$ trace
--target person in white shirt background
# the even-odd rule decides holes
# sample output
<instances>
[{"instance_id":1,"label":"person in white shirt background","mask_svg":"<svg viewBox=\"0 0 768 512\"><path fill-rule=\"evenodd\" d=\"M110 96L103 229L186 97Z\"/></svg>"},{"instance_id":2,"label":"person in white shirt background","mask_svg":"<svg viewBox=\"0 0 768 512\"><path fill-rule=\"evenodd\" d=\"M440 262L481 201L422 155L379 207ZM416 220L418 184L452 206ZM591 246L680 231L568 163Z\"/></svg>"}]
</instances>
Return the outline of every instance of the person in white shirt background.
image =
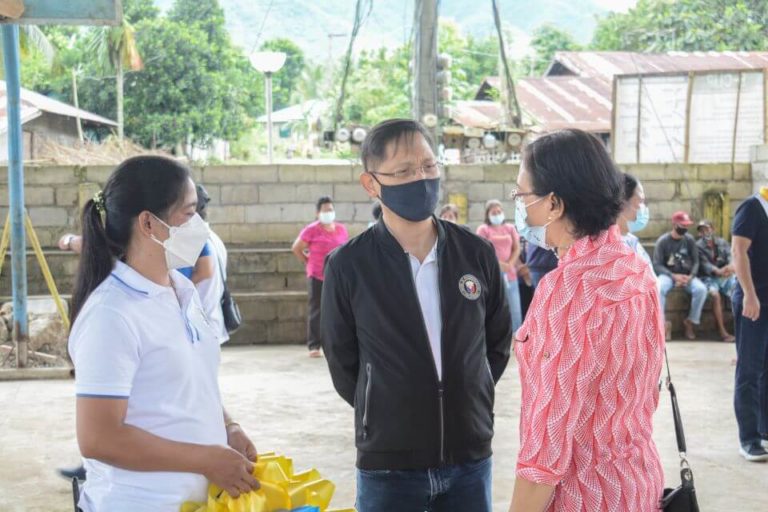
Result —
<instances>
[{"instance_id":1,"label":"person in white shirt background","mask_svg":"<svg viewBox=\"0 0 768 512\"><path fill-rule=\"evenodd\" d=\"M173 160L152 155L130 158L116 168L102 191L84 206L82 250L71 310L72 328L68 348L76 370L77 437L88 475L78 504L83 512L177 512L183 501L205 501L209 480L233 496L259 487L251 474L257 450L240 426L233 422L222 406L218 384L219 338L206 317L194 285L174 269L194 264L210 233L205 223L195 212L198 203L194 184L186 167Z\"/></svg>"},{"instance_id":2,"label":"person in white shirt background","mask_svg":"<svg viewBox=\"0 0 768 512\"><path fill-rule=\"evenodd\" d=\"M221 301L225 288L228 256L225 244L217 234L209 227L209 238L207 242L211 253L214 268L210 278L195 282L204 309L222 344L230 339L225 324L221 305ZM210 200L210 196L203 185L197 183L196 188L198 202L196 211L203 220L207 220L208 204Z\"/></svg>"}]
</instances>

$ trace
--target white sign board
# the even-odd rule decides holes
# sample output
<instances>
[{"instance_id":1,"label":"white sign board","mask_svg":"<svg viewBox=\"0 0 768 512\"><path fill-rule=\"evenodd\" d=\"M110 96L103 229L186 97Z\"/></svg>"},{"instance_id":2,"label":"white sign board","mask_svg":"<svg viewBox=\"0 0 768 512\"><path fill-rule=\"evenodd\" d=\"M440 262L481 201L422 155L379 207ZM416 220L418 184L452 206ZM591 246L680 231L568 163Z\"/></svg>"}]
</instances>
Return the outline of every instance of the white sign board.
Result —
<instances>
[{"instance_id":1,"label":"white sign board","mask_svg":"<svg viewBox=\"0 0 768 512\"><path fill-rule=\"evenodd\" d=\"M749 162L749 146L762 144L765 139L765 93L763 70L738 72L712 72L695 74L692 78L688 130L686 135L686 111L689 82L689 74L646 76L639 78L635 76L620 77L616 79L613 139L614 159L619 163L669 163L684 162L686 157L686 137L688 146L688 162L701 163Z\"/></svg>"},{"instance_id":2,"label":"white sign board","mask_svg":"<svg viewBox=\"0 0 768 512\"><path fill-rule=\"evenodd\" d=\"M614 160L619 163L637 163L638 159L637 139L638 135L639 78L623 78L616 81L615 101L614 112L615 120L613 132L614 146Z\"/></svg>"},{"instance_id":3,"label":"white sign board","mask_svg":"<svg viewBox=\"0 0 768 512\"><path fill-rule=\"evenodd\" d=\"M725 73L698 75L694 77L691 102L690 146L689 161L693 163L730 162L732 158L738 162L749 162L749 146L763 143L764 132L763 77L762 72L743 72L739 83L739 73ZM733 156L734 128L736 129L735 148ZM738 103L738 122L736 117L737 101Z\"/></svg>"},{"instance_id":4,"label":"white sign board","mask_svg":"<svg viewBox=\"0 0 768 512\"><path fill-rule=\"evenodd\" d=\"M685 145L685 120L687 85L687 75L670 75L669 76L621 77L616 81L616 104L614 138L614 158L619 163L660 163L682 161L684 157Z\"/></svg>"}]
</instances>

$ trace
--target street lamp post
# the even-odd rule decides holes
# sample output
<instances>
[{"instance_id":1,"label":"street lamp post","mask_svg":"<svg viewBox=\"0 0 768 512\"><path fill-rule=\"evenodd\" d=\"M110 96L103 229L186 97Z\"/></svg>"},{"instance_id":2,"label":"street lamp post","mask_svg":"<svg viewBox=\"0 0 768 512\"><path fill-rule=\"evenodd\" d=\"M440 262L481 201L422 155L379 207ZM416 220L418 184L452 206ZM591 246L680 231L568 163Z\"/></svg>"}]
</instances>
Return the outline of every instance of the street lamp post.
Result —
<instances>
[{"instance_id":1,"label":"street lamp post","mask_svg":"<svg viewBox=\"0 0 768 512\"><path fill-rule=\"evenodd\" d=\"M265 99L267 114L268 154L268 160L271 165L273 162L273 137L272 114L272 75L281 69L285 63L287 55L282 52L274 52L266 51L253 53L250 58L252 66L257 70L265 74Z\"/></svg>"}]
</instances>

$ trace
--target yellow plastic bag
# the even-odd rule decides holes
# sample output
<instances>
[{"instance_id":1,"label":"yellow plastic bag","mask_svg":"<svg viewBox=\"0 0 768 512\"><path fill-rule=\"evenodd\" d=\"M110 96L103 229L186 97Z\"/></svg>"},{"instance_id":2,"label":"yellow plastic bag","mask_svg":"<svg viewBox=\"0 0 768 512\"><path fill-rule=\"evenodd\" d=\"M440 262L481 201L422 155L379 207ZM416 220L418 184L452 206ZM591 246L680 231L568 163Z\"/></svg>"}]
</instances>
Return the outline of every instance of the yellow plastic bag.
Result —
<instances>
[{"instance_id":1,"label":"yellow plastic bag","mask_svg":"<svg viewBox=\"0 0 768 512\"><path fill-rule=\"evenodd\" d=\"M328 480L322 478L318 470L313 469L293 474L293 459L270 452L261 455L254 466L253 475L261 483L261 488L235 498L231 497L214 483L209 486L207 503L185 502L181 507L180 512L281 512L304 506L318 507L321 512L355 512L354 509L327 509L335 490L335 485Z\"/></svg>"}]
</instances>

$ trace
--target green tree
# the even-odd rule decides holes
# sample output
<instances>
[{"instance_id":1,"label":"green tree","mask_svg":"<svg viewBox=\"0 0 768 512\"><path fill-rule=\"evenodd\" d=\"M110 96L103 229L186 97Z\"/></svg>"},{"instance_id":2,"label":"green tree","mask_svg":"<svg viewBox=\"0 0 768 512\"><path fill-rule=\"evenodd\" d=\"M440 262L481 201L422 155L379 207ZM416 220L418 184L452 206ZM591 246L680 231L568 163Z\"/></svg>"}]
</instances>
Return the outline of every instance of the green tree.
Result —
<instances>
[{"instance_id":1,"label":"green tree","mask_svg":"<svg viewBox=\"0 0 768 512\"><path fill-rule=\"evenodd\" d=\"M292 91L291 102L293 104L304 102L314 99L330 99L331 93L324 85L326 81L327 68L322 65L314 65L311 63L307 63L304 68Z\"/></svg>"},{"instance_id":2,"label":"green tree","mask_svg":"<svg viewBox=\"0 0 768 512\"><path fill-rule=\"evenodd\" d=\"M530 45L534 53L532 56L525 59L522 64L527 73L533 76L538 76L543 74L549 66L554 56L557 51L576 51L581 49L571 34L566 31L549 24L545 24L538 27L533 31Z\"/></svg>"},{"instance_id":3,"label":"green tree","mask_svg":"<svg viewBox=\"0 0 768 512\"><path fill-rule=\"evenodd\" d=\"M189 143L205 145L217 138L234 140L250 126L250 119L262 109L260 98L263 93L260 77L252 69L244 56L233 48L213 48L207 41L206 33L198 26L190 26L160 18L142 22L137 28L137 41L139 49L145 57L145 66L142 72L130 74L126 82L126 132L144 146L173 148ZM208 64L217 60L216 68Z\"/></svg>"},{"instance_id":4,"label":"green tree","mask_svg":"<svg viewBox=\"0 0 768 512\"><path fill-rule=\"evenodd\" d=\"M139 22L146 19L156 19L160 14L160 9L155 5L154 0L122 0L124 18L134 25Z\"/></svg>"},{"instance_id":5,"label":"green tree","mask_svg":"<svg viewBox=\"0 0 768 512\"><path fill-rule=\"evenodd\" d=\"M439 19L438 52L450 55L453 61L450 69L452 77L450 86L454 91L454 98L461 100L473 98L481 83L488 76L494 76L498 75L499 52L497 39L493 35L482 39L478 39L471 36L465 36L458 25L451 20Z\"/></svg>"},{"instance_id":6,"label":"green tree","mask_svg":"<svg viewBox=\"0 0 768 512\"><path fill-rule=\"evenodd\" d=\"M176 0L168 14L169 19L184 25L195 26L201 30L205 35L208 43L224 47L229 45L230 39L225 27L225 16L224 11L218 0Z\"/></svg>"},{"instance_id":7,"label":"green tree","mask_svg":"<svg viewBox=\"0 0 768 512\"><path fill-rule=\"evenodd\" d=\"M281 109L291 105L291 98L297 86L305 67L305 59L303 51L290 39L282 38L278 38L267 41L261 46L261 50L268 51L282 52L287 55L285 64L283 68L273 75L273 100L275 109Z\"/></svg>"},{"instance_id":8,"label":"green tree","mask_svg":"<svg viewBox=\"0 0 768 512\"><path fill-rule=\"evenodd\" d=\"M404 46L393 51L384 49L361 52L355 63L348 80L348 96L344 104L344 119L349 122L373 125L385 119L395 117L410 117L409 63L411 55L410 46Z\"/></svg>"},{"instance_id":9,"label":"green tree","mask_svg":"<svg viewBox=\"0 0 768 512\"><path fill-rule=\"evenodd\" d=\"M717 51L734 50L755 51L768 49L768 3L763 0L678 0L674 2L663 0L639 0L636 6L625 13L611 13L599 19L591 45L596 50L615 50L650 52L677 51Z\"/></svg>"},{"instance_id":10,"label":"green tree","mask_svg":"<svg viewBox=\"0 0 768 512\"><path fill-rule=\"evenodd\" d=\"M134 71L140 70L143 66L137 45L133 26L124 18L122 24L116 27L100 27L92 28L89 33L89 49L94 57L96 66L103 74L114 73L116 85L116 106L118 130L118 139L123 141L124 135L124 69L127 68Z\"/></svg>"}]
</instances>

